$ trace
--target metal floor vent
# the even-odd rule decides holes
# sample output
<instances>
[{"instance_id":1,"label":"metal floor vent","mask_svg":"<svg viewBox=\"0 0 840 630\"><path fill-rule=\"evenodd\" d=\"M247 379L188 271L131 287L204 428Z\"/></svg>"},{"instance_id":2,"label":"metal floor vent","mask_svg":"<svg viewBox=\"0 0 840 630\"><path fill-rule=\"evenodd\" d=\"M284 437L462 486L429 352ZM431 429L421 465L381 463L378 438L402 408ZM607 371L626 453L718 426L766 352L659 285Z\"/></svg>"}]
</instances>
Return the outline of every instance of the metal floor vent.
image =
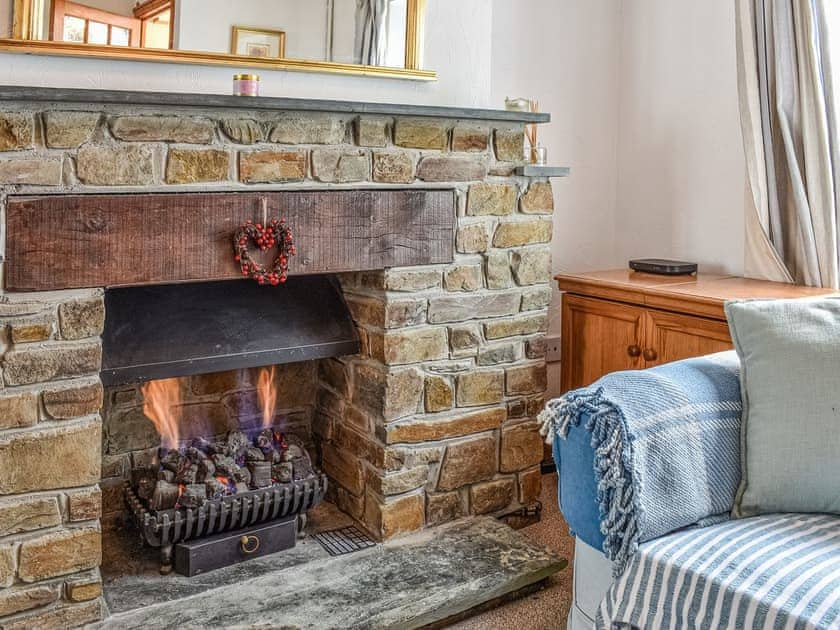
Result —
<instances>
[{"instance_id":1,"label":"metal floor vent","mask_svg":"<svg viewBox=\"0 0 840 630\"><path fill-rule=\"evenodd\" d=\"M347 554L375 546L376 542L355 526L349 526L340 529L322 532L312 535L331 556L335 556Z\"/></svg>"}]
</instances>

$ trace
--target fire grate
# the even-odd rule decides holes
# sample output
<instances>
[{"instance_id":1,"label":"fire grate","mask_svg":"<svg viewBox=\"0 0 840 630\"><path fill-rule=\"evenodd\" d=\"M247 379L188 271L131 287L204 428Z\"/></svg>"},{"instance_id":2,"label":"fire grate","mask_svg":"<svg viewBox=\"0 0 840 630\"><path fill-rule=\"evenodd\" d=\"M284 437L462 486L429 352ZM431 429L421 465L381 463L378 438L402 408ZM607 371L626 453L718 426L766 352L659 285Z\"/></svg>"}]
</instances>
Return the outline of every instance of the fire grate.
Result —
<instances>
[{"instance_id":1,"label":"fire grate","mask_svg":"<svg viewBox=\"0 0 840 630\"><path fill-rule=\"evenodd\" d=\"M314 535L313 536L331 556L337 556L351 553L375 546L376 542L355 526L349 526L340 529L322 532Z\"/></svg>"}]
</instances>

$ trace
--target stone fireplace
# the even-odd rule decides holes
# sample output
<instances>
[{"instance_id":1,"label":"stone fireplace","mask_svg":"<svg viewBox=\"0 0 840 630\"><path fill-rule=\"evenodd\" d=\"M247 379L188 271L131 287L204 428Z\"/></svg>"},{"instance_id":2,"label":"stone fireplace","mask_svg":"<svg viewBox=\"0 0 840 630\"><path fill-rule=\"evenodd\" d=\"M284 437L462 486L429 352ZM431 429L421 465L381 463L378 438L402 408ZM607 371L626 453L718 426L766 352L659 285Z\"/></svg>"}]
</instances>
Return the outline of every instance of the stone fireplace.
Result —
<instances>
[{"instance_id":1,"label":"stone fireplace","mask_svg":"<svg viewBox=\"0 0 840 630\"><path fill-rule=\"evenodd\" d=\"M546 179L519 176L525 118L507 112L434 111L358 113L327 105L260 99L247 109L234 99L212 105L149 103L148 97L98 98L95 93L39 92L0 103L0 178L6 239L0 314L4 327L0 415L0 623L5 628L70 627L97 620L104 614L100 572L103 538L125 513L122 490L134 467L155 455L161 438L144 412L140 384L102 386L102 336L109 316L104 295L109 286L223 279L231 276L195 277L175 262L145 279L111 280L77 264L83 257L61 231L77 197L109 196L276 195L364 190L373 199L388 191L429 191L452 196L449 245L442 258L413 259L412 247L395 248L410 264L334 266L317 270L336 278L358 334L359 353L281 363L271 373L278 392L274 419L303 437L331 483L330 499L373 537L382 540L473 514L502 515L533 504L539 492L542 444L533 418L542 407L546 384L544 336L549 299L552 188ZM184 424L198 417L223 431L260 415L258 365L180 375ZM82 229L95 232L103 217L91 211ZM316 266L302 243L296 264ZM32 228L46 217L52 222L44 234ZM292 267L293 280L310 271Z\"/></svg>"}]
</instances>

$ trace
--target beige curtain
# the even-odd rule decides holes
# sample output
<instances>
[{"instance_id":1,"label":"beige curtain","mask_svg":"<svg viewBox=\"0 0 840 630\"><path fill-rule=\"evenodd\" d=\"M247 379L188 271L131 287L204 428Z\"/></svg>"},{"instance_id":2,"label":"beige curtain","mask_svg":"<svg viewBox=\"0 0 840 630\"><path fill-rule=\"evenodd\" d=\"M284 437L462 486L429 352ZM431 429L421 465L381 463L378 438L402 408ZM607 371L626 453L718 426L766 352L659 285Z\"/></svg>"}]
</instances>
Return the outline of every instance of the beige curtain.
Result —
<instances>
[{"instance_id":1,"label":"beige curtain","mask_svg":"<svg viewBox=\"0 0 840 630\"><path fill-rule=\"evenodd\" d=\"M838 25L828 4L839 0L736 0L739 92L743 135L748 174L745 271L748 276L840 289L840 244L838 240L838 213L840 209L840 133L836 81L840 80L840 69L832 65L832 55L837 56Z\"/></svg>"}]
</instances>

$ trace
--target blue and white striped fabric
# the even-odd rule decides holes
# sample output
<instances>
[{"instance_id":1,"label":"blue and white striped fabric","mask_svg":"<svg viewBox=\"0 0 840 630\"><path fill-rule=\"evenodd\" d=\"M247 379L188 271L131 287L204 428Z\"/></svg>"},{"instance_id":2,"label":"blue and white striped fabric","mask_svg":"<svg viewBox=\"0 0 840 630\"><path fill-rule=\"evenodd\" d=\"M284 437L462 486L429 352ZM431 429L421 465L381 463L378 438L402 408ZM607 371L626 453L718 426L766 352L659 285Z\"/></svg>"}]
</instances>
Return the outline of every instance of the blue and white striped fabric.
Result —
<instances>
[{"instance_id":1,"label":"blue and white striped fabric","mask_svg":"<svg viewBox=\"0 0 840 630\"><path fill-rule=\"evenodd\" d=\"M591 443L595 451L593 472L597 480L601 531L605 536L603 547L617 578L640 544L690 525L727 520L740 478L740 426L741 404L738 357L734 351L670 363L644 370L617 372L604 376L591 386L573 391L549 402L540 416L545 436L565 438L570 430L585 430L591 433Z\"/></svg>"},{"instance_id":2,"label":"blue and white striped fabric","mask_svg":"<svg viewBox=\"0 0 840 630\"><path fill-rule=\"evenodd\" d=\"M641 545L623 575L613 583L598 611L596 628L610 629L613 624L626 624L643 629L777 629L781 630L840 629L840 517L832 515L775 514L731 521L709 527L684 530Z\"/></svg>"}]
</instances>

